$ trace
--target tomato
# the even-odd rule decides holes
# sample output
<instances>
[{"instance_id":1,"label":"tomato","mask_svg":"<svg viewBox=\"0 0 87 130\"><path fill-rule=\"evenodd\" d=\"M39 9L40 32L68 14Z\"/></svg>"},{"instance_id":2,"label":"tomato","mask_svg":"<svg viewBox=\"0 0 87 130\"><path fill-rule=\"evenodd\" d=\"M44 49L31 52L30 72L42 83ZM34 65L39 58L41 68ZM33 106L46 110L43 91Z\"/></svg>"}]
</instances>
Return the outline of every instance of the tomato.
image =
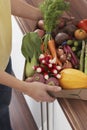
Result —
<instances>
[{"instance_id":1,"label":"tomato","mask_svg":"<svg viewBox=\"0 0 87 130\"><path fill-rule=\"evenodd\" d=\"M83 40L87 38L87 34L85 30L81 29L77 29L74 33L75 38L79 40Z\"/></svg>"},{"instance_id":2,"label":"tomato","mask_svg":"<svg viewBox=\"0 0 87 130\"><path fill-rule=\"evenodd\" d=\"M82 29L86 31L87 33L87 19L84 19L80 21L77 25L77 27Z\"/></svg>"}]
</instances>

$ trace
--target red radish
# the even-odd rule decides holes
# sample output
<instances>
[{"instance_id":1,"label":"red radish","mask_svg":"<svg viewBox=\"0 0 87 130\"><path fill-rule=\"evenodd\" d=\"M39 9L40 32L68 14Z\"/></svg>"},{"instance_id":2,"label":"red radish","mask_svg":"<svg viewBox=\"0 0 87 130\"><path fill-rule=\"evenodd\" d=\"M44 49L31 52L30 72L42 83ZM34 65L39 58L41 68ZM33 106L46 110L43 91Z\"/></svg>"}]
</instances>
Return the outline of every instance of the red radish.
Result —
<instances>
[{"instance_id":1,"label":"red radish","mask_svg":"<svg viewBox=\"0 0 87 130\"><path fill-rule=\"evenodd\" d=\"M59 71L63 68L62 67L58 65L54 64L52 64L52 68L53 68Z\"/></svg>"},{"instance_id":2,"label":"red radish","mask_svg":"<svg viewBox=\"0 0 87 130\"><path fill-rule=\"evenodd\" d=\"M61 76L62 75L58 74L53 75L58 79L62 78L61 77Z\"/></svg>"},{"instance_id":3,"label":"red radish","mask_svg":"<svg viewBox=\"0 0 87 130\"><path fill-rule=\"evenodd\" d=\"M52 59L51 55L46 55L45 58L46 62L49 62L50 59Z\"/></svg>"},{"instance_id":4,"label":"red radish","mask_svg":"<svg viewBox=\"0 0 87 130\"><path fill-rule=\"evenodd\" d=\"M50 63L48 63L45 61L43 62L42 60L42 64L46 66L47 68L48 66L48 69L52 68L54 66Z\"/></svg>"},{"instance_id":5,"label":"red radish","mask_svg":"<svg viewBox=\"0 0 87 130\"><path fill-rule=\"evenodd\" d=\"M45 55L44 54L40 54L39 59L41 59L45 58Z\"/></svg>"},{"instance_id":6,"label":"red radish","mask_svg":"<svg viewBox=\"0 0 87 130\"><path fill-rule=\"evenodd\" d=\"M49 79L49 75L46 73L44 73L44 79L48 80Z\"/></svg>"},{"instance_id":7,"label":"red radish","mask_svg":"<svg viewBox=\"0 0 87 130\"><path fill-rule=\"evenodd\" d=\"M44 58L39 60L41 64L45 64L46 62Z\"/></svg>"},{"instance_id":8,"label":"red radish","mask_svg":"<svg viewBox=\"0 0 87 130\"><path fill-rule=\"evenodd\" d=\"M41 73L45 72L44 67L38 66L34 66L33 68L36 72Z\"/></svg>"},{"instance_id":9,"label":"red radish","mask_svg":"<svg viewBox=\"0 0 87 130\"><path fill-rule=\"evenodd\" d=\"M50 70L53 74L57 74L59 72L55 69L50 69Z\"/></svg>"},{"instance_id":10,"label":"red radish","mask_svg":"<svg viewBox=\"0 0 87 130\"><path fill-rule=\"evenodd\" d=\"M56 57L54 58L49 60L50 63L52 64L56 64Z\"/></svg>"},{"instance_id":11,"label":"red radish","mask_svg":"<svg viewBox=\"0 0 87 130\"><path fill-rule=\"evenodd\" d=\"M48 65L49 68L52 68L53 66L50 62Z\"/></svg>"},{"instance_id":12,"label":"red radish","mask_svg":"<svg viewBox=\"0 0 87 130\"><path fill-rule=\"evenodd\" d=\"M56 69L60 71L62 68L61 66L56 66Z\"/></svg>"},{"instance_id":13,"label":"red radish","mask_svg":"<svg viewBox=\"0 0 87 130\"><path fill-rule=\"evenodd\" d=\"M49 61L51 58L51 56L49 55L45 55L41 54L39 57L39 61L42 63L49 63Z\"/></svg>"}]
</instances>

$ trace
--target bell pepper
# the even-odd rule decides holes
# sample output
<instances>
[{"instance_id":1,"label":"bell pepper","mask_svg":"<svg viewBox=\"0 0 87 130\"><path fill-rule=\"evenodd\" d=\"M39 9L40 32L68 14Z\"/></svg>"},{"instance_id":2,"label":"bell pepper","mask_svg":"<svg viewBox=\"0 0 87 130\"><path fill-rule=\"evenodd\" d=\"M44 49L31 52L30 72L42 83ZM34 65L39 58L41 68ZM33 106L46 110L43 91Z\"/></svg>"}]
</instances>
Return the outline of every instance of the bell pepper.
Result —
<instances>
[{"instance_id":1,"label":"bell pepper","mask_svg":"<svg viewBox=\"0 0 87 130\"><path fill-rule=\"evenodd\" d=\"M82 29L86 31L87 33L87 19L84 19L80 21L79 22L77 25L77 27Z\"/></svg>"}]
</instances>

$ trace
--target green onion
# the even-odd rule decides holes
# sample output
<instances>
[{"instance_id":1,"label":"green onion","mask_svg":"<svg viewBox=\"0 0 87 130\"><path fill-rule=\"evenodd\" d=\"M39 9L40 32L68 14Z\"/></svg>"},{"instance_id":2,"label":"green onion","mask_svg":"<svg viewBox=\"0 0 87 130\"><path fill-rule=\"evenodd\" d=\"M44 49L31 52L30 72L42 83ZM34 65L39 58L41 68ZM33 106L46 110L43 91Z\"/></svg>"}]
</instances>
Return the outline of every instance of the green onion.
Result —
<instances>
[{"instance_id":1,"label":"green onion","mask_svg":"<svg viewBox=\"0 0 87 130\"><path fill-rule=\"evenodd\" d=\"M82 48L80 58L80 68L78 68L82 71L84 71L84 59L85 47L85 41L83 39L82 44Z\"/></svg>"},{"instance_id":2,"label":"green onion","mask_svg":"<svg viewBox=\"0 0 87 130\"><path fill-rule=\"evenodd\" d=\"M84 73L87 74L87 43L86 41L85 50L85 62L84 69Z\"/></svg>"}]
</instances>

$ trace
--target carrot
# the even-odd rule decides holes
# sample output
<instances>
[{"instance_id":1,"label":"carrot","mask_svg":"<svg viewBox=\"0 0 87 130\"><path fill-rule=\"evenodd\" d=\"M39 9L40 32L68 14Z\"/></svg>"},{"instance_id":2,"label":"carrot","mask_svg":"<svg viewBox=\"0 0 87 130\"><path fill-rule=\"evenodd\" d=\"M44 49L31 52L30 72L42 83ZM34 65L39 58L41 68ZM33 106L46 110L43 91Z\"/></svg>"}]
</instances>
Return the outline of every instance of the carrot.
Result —
<instances>
[{"instance_id":1,"label":"carrot","mask_svg":"<svg viewBox=\"0 0 87 130\"><path fill-rule=\"evenodd\" d=\"M44 52L44 43L42 43L41 46L41 51Z\"/></svg>"},{"instance_id":2,"label":"carrot","mask_svg":"<svg viewBox=\"0 0 87 130\"><path fill-rule=\"evenodd\" d=\"M56 58L56 64L57 64L61 66L62 66L62 64L60 60L58 59L56 51L55 43L54 39L50 39L48 42L48 48L53 58Z\"/></svg>"},{"instance_id":3,"label":"carrot","mask_svg":"<svg viewBox=\"0 0 87 130\"><path fill-rule=\"evenodd\" d=\"M41 45L41 50L44 55L50 55L50 51L47 49L45 51L45 46L43 42Z\"/></svg>"}]
</instances>

